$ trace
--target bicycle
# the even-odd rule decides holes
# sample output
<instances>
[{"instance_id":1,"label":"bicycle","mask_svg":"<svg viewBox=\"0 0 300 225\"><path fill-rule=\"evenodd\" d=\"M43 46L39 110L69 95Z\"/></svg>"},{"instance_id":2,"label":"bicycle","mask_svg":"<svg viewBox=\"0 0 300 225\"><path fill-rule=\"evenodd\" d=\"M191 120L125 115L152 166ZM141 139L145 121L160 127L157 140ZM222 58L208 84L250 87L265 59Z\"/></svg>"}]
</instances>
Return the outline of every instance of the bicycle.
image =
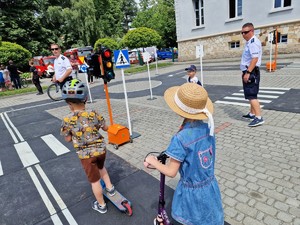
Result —
<instances>
[{"instance_id":1,"label":"bicycle","mask_svg":"<svg viewBox=\"0 0 300 225\"><path fill-rule=\"evenodd\" d=\"M62 94L60 86L58 82L56 82L51 84L50 84L48 88L47 89L47 93L50 99L52 99L54 101L58 101L62 100Z\"/></svg>"},{"instance_id":2,"label":"bicycle","mask_svg":"<svg viewBox=\"0 0 300 225\"><path fill-rule=\"evenodd\" d=\"M162 173L160 173L160 185L159 198L158 209L158 213L156 218L154 218L154 225L161 225L159 224L168 225L173 225L166 211L165 206L164 191L165 193L165 175ZM166 163L167 158L169 158L165 153L165 151L161 152L151 152L146 155L145 159L148 157L146 156L152 155L156 156L159 161L163 164L167 164ZM152 169L156 169L152 167L151 166L151 165L147 165L147 168Z\"/></svg>"},{"instance_id":3,"label":"bicycle","mask_svg":"<svg viewBox=\"0 0 300 225\"><path fill-rule=\"evenodd\" d=\"M29 86L28 82L30 82L25 78L20 78L21 87L23 88L27 88Z\"/></svg>"}]
</instances>

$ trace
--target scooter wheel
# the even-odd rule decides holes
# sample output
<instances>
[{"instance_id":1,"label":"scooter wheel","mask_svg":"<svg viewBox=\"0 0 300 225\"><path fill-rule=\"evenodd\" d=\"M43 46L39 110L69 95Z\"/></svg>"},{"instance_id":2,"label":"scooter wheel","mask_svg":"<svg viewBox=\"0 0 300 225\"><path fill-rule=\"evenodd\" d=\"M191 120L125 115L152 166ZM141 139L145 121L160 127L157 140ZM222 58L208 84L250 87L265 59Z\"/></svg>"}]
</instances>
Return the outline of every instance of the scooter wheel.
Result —
<instances>
[{"instance_id":1,"label":"scooter wheel","mask_svg":"<svg viewBox=\"0 0 300 225\"><path fill-rule=\"evenodd\" d=\"M123 200L122 205L125 209L125 211L126 215L131 216L132 216L133 212L132 213L132 209L129 203L127 202L129 201L124 201Z\"/></svg>"},{"instance_id":2,"label":"scooter wheel","mask_svg":"<svg viewBox=\"0 0 300 225\"><path fill-rule=\"evenodd\" d=\"M118 149L119 146L116 144L115 144L112 146L116 149Z\"/></svg>"}]
</instances>

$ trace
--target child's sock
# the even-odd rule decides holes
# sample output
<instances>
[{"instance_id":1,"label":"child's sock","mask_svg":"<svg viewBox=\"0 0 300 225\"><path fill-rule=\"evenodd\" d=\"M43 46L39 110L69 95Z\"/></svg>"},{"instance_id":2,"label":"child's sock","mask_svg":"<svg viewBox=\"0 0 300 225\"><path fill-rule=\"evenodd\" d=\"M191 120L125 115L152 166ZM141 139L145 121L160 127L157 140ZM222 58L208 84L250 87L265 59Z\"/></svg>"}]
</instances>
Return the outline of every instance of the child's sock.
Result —
<instances>
[{"instance_id":1,"label":"child's sock","mask_svg":"<svg viewBox=\"0 0 300 225\"><path fill-rule=\"evenodd\" d=\"M255 114L252 114L250 111L249 114L251 116L255 116Z\"/></svg>"},{"instance_id":2,"label":"child's sock","mask_svg":"<svg viewBox=\"0 0 300 225\"><path fill-rule=\"evenodd\" d=\"M255 116L259 119L261 119L263 117L259 116Z\"/></svg>"}]
</instances>

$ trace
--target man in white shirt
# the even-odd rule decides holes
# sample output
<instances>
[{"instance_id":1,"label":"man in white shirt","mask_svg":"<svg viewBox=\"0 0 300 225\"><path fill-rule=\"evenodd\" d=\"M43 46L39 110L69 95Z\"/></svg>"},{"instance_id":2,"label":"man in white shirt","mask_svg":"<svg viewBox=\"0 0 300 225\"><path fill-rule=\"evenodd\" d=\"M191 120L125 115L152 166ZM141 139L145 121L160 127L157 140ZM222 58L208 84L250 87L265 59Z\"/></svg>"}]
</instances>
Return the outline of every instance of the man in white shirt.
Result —
<instances>
[{"instance_id":1,"label":"man in white shirt","mask_svg":"<svg viewBox=\"0 0 300 225\"><path fill-rule=\"evenodd\" d=\"M55 44L51 44L51 50L53 54L56 58L54 61L54 67L55 73L52 80L59 83L61 90L64 84L64 83L70 80L72 80L72 74L71 76L72 71L72 67L70 63L69 59L61 54L61 49L59 45L54 43Z\"/></svg>"},{"instance_id":2,"label":"man in white shirt","mask_svg":"<svg viewBox=\"0 0 300 225\"><path fill-rule=\"evenodd\" d=\"M262 50L262 46L260 41L254 34L254 27L252 23L247 23L243 25L241 33L243 37L246 41L245 47L242 56L241 61L240 68L242 72L242 77L244 93L245 99L248 99L250 103L250 112L242 117L249 119L253 120L247 125L250 127L255 127L263 124L264 121L261 115L261 111L260 104L257 98L258 92L259 92L260 74L259 66L261 65Z\"/></svg>"}]
</instances>

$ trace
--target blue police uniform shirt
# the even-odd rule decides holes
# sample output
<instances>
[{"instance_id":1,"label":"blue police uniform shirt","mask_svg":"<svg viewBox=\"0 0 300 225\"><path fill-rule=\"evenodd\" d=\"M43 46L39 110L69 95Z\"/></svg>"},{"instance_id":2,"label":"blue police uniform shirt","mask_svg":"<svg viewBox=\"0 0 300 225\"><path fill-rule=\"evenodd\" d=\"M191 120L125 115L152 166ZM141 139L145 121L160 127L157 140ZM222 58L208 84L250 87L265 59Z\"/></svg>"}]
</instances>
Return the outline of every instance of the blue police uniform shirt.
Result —
<instances>
[{"instance_id":1,"label":"blue police uniform shirt","mask_svg":"<svg viewBox=\"0 0 300 225\"><path fill-rule=\"evenodd\" d=\"M181 162L179 170L180 175L180 179L174 193L172 205L172 217L177 221L183 224L191 224L224 225L224 214L222 204L221 195L217 181L214 174L215 154L216 149L215 144L215 138L209 135L210 131L207 124L200 120L198 121L188 122L184 124L182 129L175 135L173 137L165 153L170 157Z\"/></svg>"},{"instance_id":2,"label":"blue police uniform shirt","mask_svg":"<svg viewBox=\"0 0 300 225\"><path fill-rule=\"evenodd\" d=\"M241 60L240 69L243 71L247 70L247 68L250 64L251 60L254 58L258 58L257 64L255 65L259 67L261 64L262 50L262 46L260 40L254 35L251 39L247 41L243 52Z\"/></svg>"}]
</instances>

